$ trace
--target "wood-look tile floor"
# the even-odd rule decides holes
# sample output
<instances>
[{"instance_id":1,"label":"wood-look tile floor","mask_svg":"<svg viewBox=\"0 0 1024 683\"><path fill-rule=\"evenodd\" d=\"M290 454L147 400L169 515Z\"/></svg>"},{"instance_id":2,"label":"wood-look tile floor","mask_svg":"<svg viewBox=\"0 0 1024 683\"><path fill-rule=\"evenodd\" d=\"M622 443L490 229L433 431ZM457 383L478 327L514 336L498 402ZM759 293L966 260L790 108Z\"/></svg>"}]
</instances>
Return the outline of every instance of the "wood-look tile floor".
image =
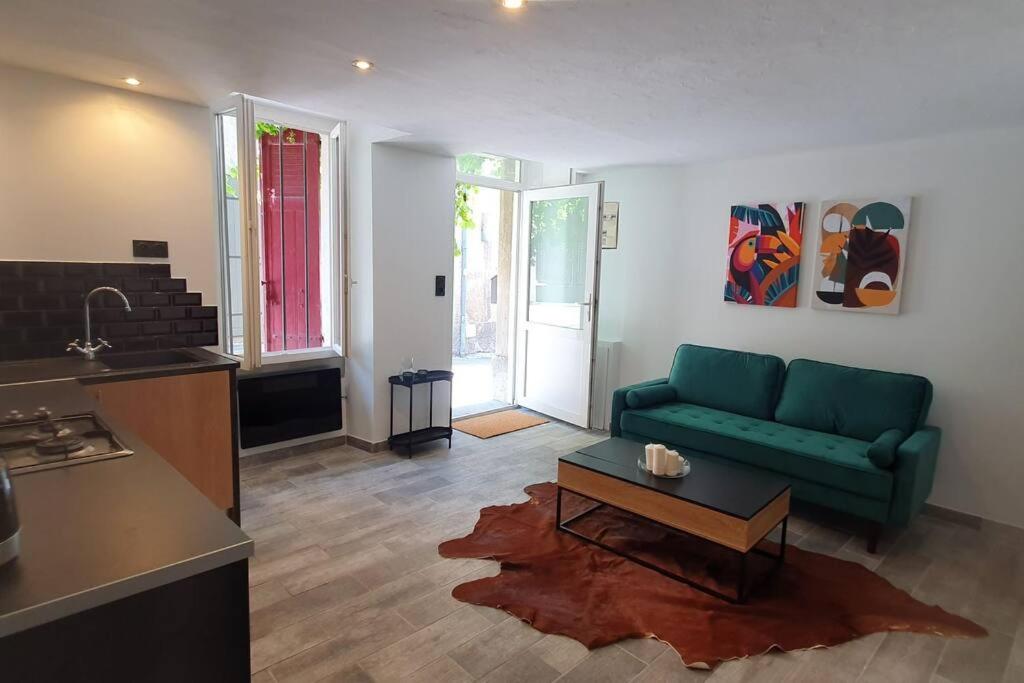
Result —
<instances>
[{"instance_id":1,"label":"wood-look tile floor","mask_svg":"<svg viewBox=\"0 0 1024 683\"><path fill-rule=\"evenodd\" d=\"M582 681L920 681L947 683L1024 681L1024 531L986 522L979 529L923 515L907 531L884 539L879 555L867 555L863 540L841 520L823 520L819 513L793 516L790 541L802 547L863 563L922 600L975 619L991 631L989 638L959 641L906 633L875 634L832 649L771 654L726 662L710 673L686 669L675 652L656 640L632 640L590 652L572 639L542 634L503 612L456 602L449 594L456 583L498 572L496 562L442 559L435 550L438 542L470 532L480 507L525 500L524 485L555 479L556 457L608 436L555 422L484 441L457 432L450 452L443 441L420 449L412 459L390 452L370 454L348 446L274 459L254 455L242 464L243 527L256 541L256 556L250 568L253 681L264 683L299 681Z\"/></svg>"}]
</instances>

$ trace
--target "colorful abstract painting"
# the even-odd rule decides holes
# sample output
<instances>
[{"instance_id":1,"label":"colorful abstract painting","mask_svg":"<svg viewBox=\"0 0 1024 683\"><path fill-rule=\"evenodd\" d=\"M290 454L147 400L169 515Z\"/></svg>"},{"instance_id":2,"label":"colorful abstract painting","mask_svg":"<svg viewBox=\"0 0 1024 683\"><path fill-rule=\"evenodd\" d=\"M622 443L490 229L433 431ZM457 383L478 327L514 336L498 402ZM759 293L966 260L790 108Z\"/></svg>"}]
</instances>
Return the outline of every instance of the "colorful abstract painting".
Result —
<instances>
[{"instance_id":1,"label":"colorful abstract painting","mask_svg":"<svg viewBox=\"0 0 1024 683\"><path fill-rule=\"evenodd\" d=\"M816 290L812 299L814 308L858 312L897 314L899 310L910 217L911 197L884 200L836 200L823 203L820 224L819 246L816 267Z\"/></svg>"},{"instance_id":2,"label":"colorful abstract painting","mask_svg":"<svg viewBox=\"0 0 1024 683\"><path fill-rule=\"evenodd\" d=\"M801 202L785 204L735 205L731 207L727 259L727 269L724 299L728 302L766 306L796 307L805 204Z\"/></svg>"}]
</instances>

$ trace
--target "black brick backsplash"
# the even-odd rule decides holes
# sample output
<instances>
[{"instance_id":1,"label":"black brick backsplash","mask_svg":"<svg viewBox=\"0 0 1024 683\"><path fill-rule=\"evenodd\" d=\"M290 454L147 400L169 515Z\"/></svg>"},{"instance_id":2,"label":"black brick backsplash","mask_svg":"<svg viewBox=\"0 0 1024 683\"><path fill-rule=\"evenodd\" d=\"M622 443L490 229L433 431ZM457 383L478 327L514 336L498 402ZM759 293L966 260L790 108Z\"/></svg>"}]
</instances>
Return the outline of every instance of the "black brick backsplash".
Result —
<instances>
[{"instance_id":1,"label":"black brick backsplash","mask_svg":"<svg viewBox=\"0 0 1024 683\"><path fill-rule=\"evenodd\" d=\"M160 293L142 293L138 295L139 305L147 307L163 307L171 305L171 295Z\"/></svg>"},{"instance_id":2,"label":"black brick backsplash","mask_svg":"<svg viewBox=\"0 0 1024 683\"><path fill-rule=\"evenodd\" d=\"M127 321L149 321L155 319L160 311L165 310L163 309L137 307L133 307L131 311L125 311L122 309L118 311L123 319Z\"/></svg>"},{"instance_id":3,"label":"black brick backsplash","mask_svg":"<svg viewBox=\"0 0 1024 683\"><path fill-rule=\"evenodd\" d=\"M123 280L123 291L128 292L152 292L157 281L145 278L130 277Z\"/></svg>"},{"instance_id":4,"label":"black brick backsplash","mask_svg":"<svg viewBox=\"0 0 1024 683\"><path fill-rule=\"evenodd\" d=\"M147 322L141 323L141 334L146 336L157 335L165 335L172 334L174 331L170 322L161 322Z\"/></svg>"},{"instance_id":5,"label":"black brick backsplash","mask_svg":"<svg viewBox=\"0 0 1024 683\"><path fill-rule=\"evenodd\" d=\"M162 349L168 349L181 347L189 345L189 339L187 335L169 335L167 336L158 337L158 347Z\"/></svg>"},{"instance_id":6,"label":"black brick backsplash","mask_svg":"<svg viewBox=\"0 0 1024 683\"><path fill-rule=\"evenodd\" d=\"M64 263L64 275L69 277L84 276L99 276L103 274L103 264L89 263Z\"/></svg>"},{"instance_id":7,"label":"black brick backsplash","mask_svg":"<svg viewBox=\"0 0 1024 683\"><path fill-rule=\"evenodd\" d=\"M65 356L68 341L84 337L83 299L85 293L98 286L114 286L125 292L134 310L126 313L119 297L106 293L93 298L92 305L93 336L103 336L113 346L104 353L175 348L186 346L213 346L219 344L217 307L204 305L201 294L188 291L187 280L171 277L170 264L130 263L84 263L0 261L0 361L19 360Z\"/></svg>"},{"instance_id":8,"label":"black brick backsplash","mask_svg":"<svg viewBox=\"0 0 1024 683\"><path fill-rule=\"evenodd\" d=\"M216 319L217 315L217 307L213 306L202 306L198 307L189 308L189 317L194 318L202 318L207 319L211 318Z\"/></svg>"},{"instance_id":9,"label":"black brick backsplash","mask_svg":"<svg viewBox=\"0 0 1024 683\"><path fill-rule=\"evenodd\" d=\"M196 293L180 293L172 295L172 299L175 306L202 306L202 298L200 294Z\"/></svg>"},{"instance_id":10,"label":"black brick backsplash","mask_svg":"<svg viewBox=\"0 0 1024 683\"><path fill-rule=\"evenodd\" d=\"M173 320L184 319L188 317L188 309L181 307L172 307L159 308L159 316L160 320Z\"/></svg>"},{"instance_id":11,"label":"black brick backsplash","mask_svg":"<svg viewBox=\"0 0 1024 683\"><path fill-rule=\"evenodd\" d=\"M173 278L160 278L155 281L153 289L156 291L167 292L185 292L187 288L186 284L186 280Z\"/></svg>"}]
</instances>

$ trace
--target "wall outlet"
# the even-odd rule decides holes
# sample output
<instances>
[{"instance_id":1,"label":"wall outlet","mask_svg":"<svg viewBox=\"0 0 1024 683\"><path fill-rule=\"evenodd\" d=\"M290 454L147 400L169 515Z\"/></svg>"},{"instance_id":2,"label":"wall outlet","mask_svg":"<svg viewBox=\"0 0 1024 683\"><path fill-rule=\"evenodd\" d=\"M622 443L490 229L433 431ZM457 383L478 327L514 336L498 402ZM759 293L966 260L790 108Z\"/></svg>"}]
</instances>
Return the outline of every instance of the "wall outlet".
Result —
<instances>
[{"instance_id":1,"label":"wall outlet","mask_svg":"<svg viewBox=\"0 0 1024 683\"><path fill-rule=\"evenodd\" d=\"M133 256L137 258L168 258L169 250L167 241L133 240Z\"/></svg>"},{"instance_id":2,"label":"wall outlet","mask_svg":"<svg viewBox=\"0 0 1024 683\"><path fill-rule=\"evenodd\" d=\"M435 278L435 296L441 297L445 296L446 284L446 276L442 275L436 275Z\"/></svg>"}]
</instances>

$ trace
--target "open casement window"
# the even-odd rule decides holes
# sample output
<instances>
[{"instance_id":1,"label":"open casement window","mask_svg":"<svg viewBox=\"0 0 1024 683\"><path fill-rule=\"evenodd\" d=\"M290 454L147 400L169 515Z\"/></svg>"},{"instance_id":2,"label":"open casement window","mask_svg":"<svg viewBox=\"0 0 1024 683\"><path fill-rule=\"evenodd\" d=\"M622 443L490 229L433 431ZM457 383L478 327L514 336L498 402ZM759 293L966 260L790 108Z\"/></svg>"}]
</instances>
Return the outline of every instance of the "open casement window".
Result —
<instances>
[{"instance_id":1,"label":"open casement window","mask_svg":"<svg viewBox=\"0 0 1024 683\"><path fill-rule=\"evenodd\" d=\"M342 353L340 280L343 261L340 234L341 203L343 196L342 174L343 124L239 94L216 112L216 124L223 265L224 350L241 358L243 368L252 369L266 363Z\"/></svg>"}]
</instances>

